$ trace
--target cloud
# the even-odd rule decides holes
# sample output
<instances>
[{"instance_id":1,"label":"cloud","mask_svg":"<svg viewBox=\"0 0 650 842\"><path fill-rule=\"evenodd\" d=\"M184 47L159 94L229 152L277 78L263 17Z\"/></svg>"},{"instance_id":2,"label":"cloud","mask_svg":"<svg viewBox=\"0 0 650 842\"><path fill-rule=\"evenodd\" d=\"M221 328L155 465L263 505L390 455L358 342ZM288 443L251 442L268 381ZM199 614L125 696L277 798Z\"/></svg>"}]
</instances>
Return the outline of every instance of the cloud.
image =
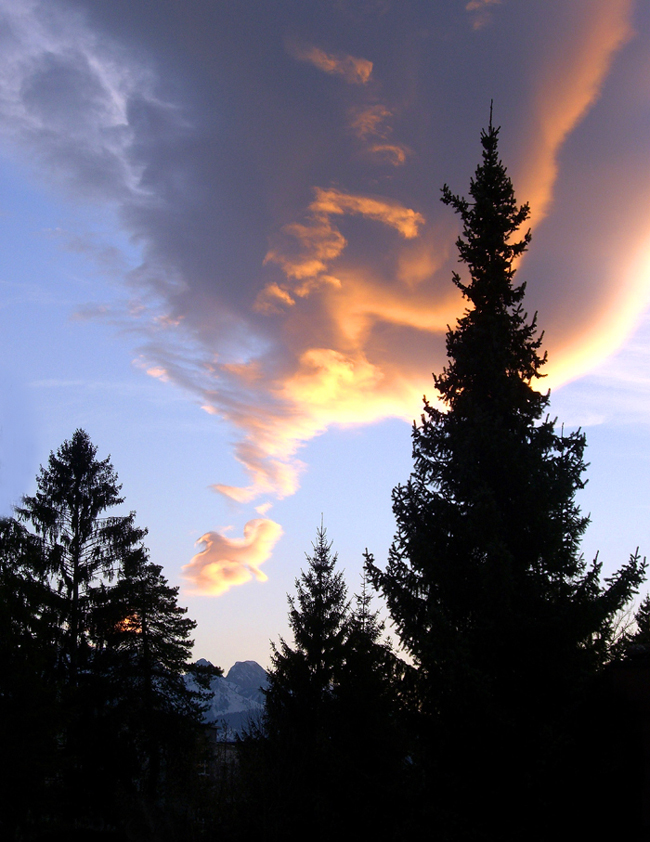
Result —
<instances>
[{"instance_id":1,"label":"cloud","mask_svg":"<svg viewBox=\"0 0 650 842\"><path fill-rule=\"evenodd\" d=\"M266 581L268 577L258 568L269 558L275 545L284 532L278 524L264 517L246 522L243 538L230 538L218 532L208 532L196 542L204 545L204 549L195 555L188 564L183 567L184 577L191 584L191 593L213 596L218 596L228 591L231 587L246 583L254 577L259 581Z\"/></svg>"},{"instance_id":2,"label":"cloud","mask_svg":"<svg viewBox=\"0 0 650 842\"><path fill-rule=\"evenodd\" d=\"M393 115L391 111L383 104L373 104L355 107L350 110L349 125L352 132L360 139L365 140L371 137L376 137L385 138L390 134L392 130L388 122Z\"/></svg>"},{"instance_id":3,"label":"cloud","mask_svg":"<svg viewBox=\"0 0 650 842\"><path fill-rule=\"evenodd\" d=\"M269 250L264 259L265 264L274 263L280 266L291 283L291 291L272 280L259 294L254 305L259 312L278 313L280 305L294 306L295 296L304 297L326 284L339 289L341 280L328 272L329 265L340 256L347 244L347 240L331 221L330 216L357 215L393 228L405 239L417 238L419 229L424 223L424 218L421 214L394 201L373 197L347 194L335 189L322 189L317 187L314 191L316 197L309 206L307 223L292 223L283 227L284 243Z\"/></svg>"},{"instance_id":4,"label":"cloud","mask_svg":"<svg viewBox=\"0 0 650 842\"><path fill-rule=\"evenodd\" d=\"M397 230L399 234L406 239L411 239L417 236L419 228L424 222L424 217L418 212L404 206L399 202L375 197L354 195L347 194L335 189L326 189L316 188L316 198L309 208L316 213L331 214L357 214L382 223Z\"/></svg>"},{"instance_id":5,"label":"cloud","mask_svg":"<svg viewBox=\"0 0 650 842\"><path fill-rule=\"evenodd\" d=\"M632 35L630 0L615 0L598 8L596 13L580 16L571 27L571 50L566 50L564 40L559 40L545 55L533 84L534 91L530 104L532 110L530 131L526 132L525 147L531 163L520 180L520 189L533 209L533 221L539 224L549 209L559 169L558 156L564 142L597 100L616 54Z\"/></svg>"},{"instance_id":6,"label":"cloud","mask_svg":"<svg viewBox=\"0 0 650 842\"><path fill-rule=\"evenodd\" d=\"M16 140L48 174L48 178L87 198L120 199L137 186L139 174L127 160L126 149L132 141L128 112L128 101L136 95L153 101L151 73L141 61L122 63L96 40L79 16L63 8L60 15L55 8L43 15L42 4L33 0L18 7L5 0L0 6L0 14L9 28L5 32L2 56L0 60L0 126L4 134Z\"/></svg>"},{"instance_id":7,"label":"cloud","mask_svg":"<svg viewBox=\"0 0 650 842\"><path fill-rule=\"evenodd\" d=\"M605 423L617 425L647 425L650 419L650 322L646 314L631 340L627 342L625 348L601 361L593 371L569 389L559 389L554 396L554 400L560 407L563 420L569 425L587 427ZM608 396L604 401L602 395Z\"/></svg>"},{"instance_id":8,"label":"cloud","mask_svg":"<svg viewBox=\"0 0 650 842\"><path fill-rule=\"evenodd\" d=\"M328 74L342 76L348 83L364 85L369 81L373 67L373 63L365 59L339 53L328 53L313 45L292 45L288 48L293 57L300 61L309 63Z\"/></svg>"},{"instance_id":9,"label":"cloud","mask_svg":"<svg viewBox=\"0 0 650 842\"><path fill-rule=\"evenodd\" d=\"M374 144L369 147L369 153L377 156L381 159L395 166L402 166L406 161L407 155L407 151L405 147L394 144Z\"/></svg>"},{"instance_id":10,"label":"cloud","mask_svg":"<svg viewBox=\"0 0 650 842\"><path fill-rule=\"evenodd\" d=\"M146 373L151 376L164 382L168 382L169 378L167 372L164 368L160 367L151 367L146 370Z\"/></svg>"},{"instance_id":11,"label":"cloud","mask_svg":"<svg viewBox=\"0 0 650 842\"><path fill-rule=\"evenodd\" d=\"M242 488L215 476L214 490L246 506L261 495L285 497L299 489L303 445L332 426L419 416L423 392L435 398L431 375L445 364L445 330L462 313L463 302L450 280L456 261L457 220L438 200L442 182L463 193L479 154L478 132L492 96L502 129L502 150L521 200L531 200L535 240L517 275L528 284L527 300L545 329L553 386L587 371L603 348L611 351L631 329L650 287L642 245L650 227L645 136L647 39L634 44L629 0L562 4L504 3L499 27L486 27L479 36L458 25L455 4L396 3L379 17L350 18L343 4L258 4L255 17L238 13L236 5L195 0L191 14L169 0L152 5L66 0L18 4L0 0L6 26L0 32L0 131L5 150L77 201L112 209L137 257L124 270L112 243L82 230L66 233L69 244L125 273L123 305L90 302L84 311L115 324L134 347L138 366L183 388L207 412L226 421L235 431L234 455L248 473ZM616 74L616 58L629 62L640 83L633 93ZM477 22L493 3L465 4ZM209 533L212 548L226 547L218 533ZM348 83L332 85L312 67Z\"/></svg>"},{"instance_id":12,"label":"cloud","mask_svg":"<svg viewBox=\"0 0 650 842\"><path fill-rule=\"evenodd\" d=\"M473 15L472 28L476 30L483 28L490 20L490 13L491 7L501 4L502 0L469 0L465 7L466 11Z\"/></svg>"}]
</instances>

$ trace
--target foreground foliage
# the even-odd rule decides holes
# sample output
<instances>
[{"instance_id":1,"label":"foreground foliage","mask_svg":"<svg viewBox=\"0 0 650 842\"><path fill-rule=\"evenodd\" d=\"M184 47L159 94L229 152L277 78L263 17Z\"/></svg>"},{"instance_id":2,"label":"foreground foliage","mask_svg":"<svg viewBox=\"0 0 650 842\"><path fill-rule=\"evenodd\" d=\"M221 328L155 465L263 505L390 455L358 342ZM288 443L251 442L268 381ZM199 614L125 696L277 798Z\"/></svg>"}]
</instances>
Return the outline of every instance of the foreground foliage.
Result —
<instances>
[{"instance_id":1,"label":"foreground foliage","mask_svg":"<svg viewBox=\"0 0 650 842\"><path fill-rule=\"evenodd\" d=\"M165 821L170 821L170 811L184 811L179 800L195 770L204 694L188 689L185 681L195 624L177 604L178 588L170 588L159 567L150 562L143 541L147 531L135 526L135 514L115 515L108 512L124 501L110 459L100 461L86 432L77 430L39 471L36 494L24 498L14 518L0 524L0 618L5 669L2 676L2 720L20 739L7 738L5 759L18 769L15 792L10 788L2 816L7 837L52 832L118 830L127 821L142 833L166 836L152 810L165 803Z\"/></svg>"}]
</instances>

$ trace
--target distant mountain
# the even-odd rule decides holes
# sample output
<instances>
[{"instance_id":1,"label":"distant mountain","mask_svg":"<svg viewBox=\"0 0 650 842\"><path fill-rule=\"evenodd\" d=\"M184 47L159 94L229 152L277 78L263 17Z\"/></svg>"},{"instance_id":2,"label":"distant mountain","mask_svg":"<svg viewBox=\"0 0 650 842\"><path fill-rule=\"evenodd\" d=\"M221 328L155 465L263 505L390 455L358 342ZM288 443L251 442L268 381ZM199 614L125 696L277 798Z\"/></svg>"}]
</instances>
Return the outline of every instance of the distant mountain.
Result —
<instances>
[{"instance_id":1,"label":"distant mountain","mask_svg":"<svg viewBox=\"0 0 650 842\"><path fill-rule=\"evenodd\" d=\"M212 701L204 716L204 720L223 730L222 739L232 739L241 734L244 728L261 716L265 701L263 690L267 685L267 672L254 660L235 663L224 677L214 677L209 685L214 694ZM212 666L210 662L204 659L198 659L197 665ZM188 677L188 683L193 686L193 680Z\"/></svg>"}]
</instances>

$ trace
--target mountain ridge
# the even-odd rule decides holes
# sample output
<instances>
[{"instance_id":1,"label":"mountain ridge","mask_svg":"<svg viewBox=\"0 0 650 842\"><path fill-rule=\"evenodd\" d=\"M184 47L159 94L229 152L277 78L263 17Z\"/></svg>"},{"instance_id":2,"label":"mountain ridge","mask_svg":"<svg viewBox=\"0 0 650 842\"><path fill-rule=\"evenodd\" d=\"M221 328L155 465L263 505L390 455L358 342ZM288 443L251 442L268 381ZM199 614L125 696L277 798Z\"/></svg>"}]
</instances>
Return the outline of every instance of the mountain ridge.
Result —
<instances>
[{"instance_id":1,"label":"mountain ridge","mask_svg":"<svg viewBox=\"0 0 650 842\"><path fill-rule=\"evenodd\" d=\"M235 662L225 675L212 677L209 687L213 696L203 716L205 723L214 726L220 732L219 737L224 740L234 740L241 736L246 728L260 718L264 710L265 700L264 690L268 682L267 672L256 661L248 660ZM213 666L209 660L201 658L196 662L198 666ZM189 675L186 679L190 687L196 688L196 682Z\"/></svg>"}]
</instances>

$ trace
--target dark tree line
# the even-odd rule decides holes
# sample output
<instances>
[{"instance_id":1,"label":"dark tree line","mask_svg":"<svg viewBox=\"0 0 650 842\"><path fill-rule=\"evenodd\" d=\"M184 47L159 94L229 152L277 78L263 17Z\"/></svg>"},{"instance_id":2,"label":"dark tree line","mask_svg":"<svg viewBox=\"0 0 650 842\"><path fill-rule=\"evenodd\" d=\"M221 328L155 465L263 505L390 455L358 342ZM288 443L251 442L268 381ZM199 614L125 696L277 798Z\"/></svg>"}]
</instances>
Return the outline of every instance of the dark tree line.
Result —
<instances>
[{"instance_id":1,"label":"dark tree line","mask_svg":"<svg viewBox=\"0 0 650 842\"><path fill-rule=\"evenodd\" d=\"M18 771L1 791L3 838L50 838L124 830L127 824L138 838L164 838L174 821L173 811L184 814L185 778L193 776L205 694L188 688L183 676L190 668L191 634L196 624L177 603L178 588L169 587L160 567L151 562L143 542L147 531L135 525L135 514L113 515L109 511L123 502L116 474L108 458L100 461L86 432L77 430L39 471L36 494L24 498L14 517L0 523L0 610L2 662L0 701L5 766Z\"/></svg>"}]
</instances>

